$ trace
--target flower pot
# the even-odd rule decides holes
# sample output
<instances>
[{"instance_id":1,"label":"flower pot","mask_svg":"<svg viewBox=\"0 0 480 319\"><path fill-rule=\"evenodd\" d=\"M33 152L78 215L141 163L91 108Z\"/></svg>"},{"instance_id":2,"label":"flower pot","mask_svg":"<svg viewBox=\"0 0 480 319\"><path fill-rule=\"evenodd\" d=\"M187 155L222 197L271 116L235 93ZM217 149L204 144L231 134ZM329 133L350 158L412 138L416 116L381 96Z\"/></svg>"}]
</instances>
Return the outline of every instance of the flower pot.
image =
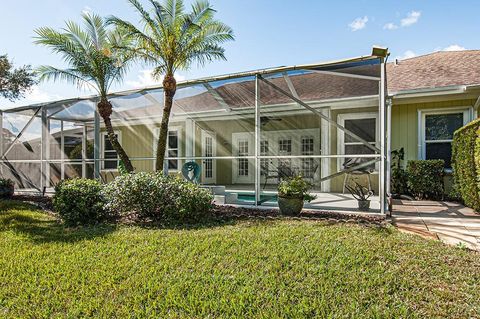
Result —
<instances>
[{"instance_id":1,"label":"flower pot","mask_svg":"<svg viewBox=\"0 0 480 319\"><path fill-rule=\"evenodd\" d=\"M14 188L13 184L12 186L3 185L5 186L0 186L0 198L9 198L13 196L14 194Z\"/></svg>"},{"instance_id":2,"label":"flower pot","mask_svg":"<svg viewBox=\"0 0 480 319\"><path fill-rule=\"evenodd\" d=\"M281 215L290 216L298 216L300 213L304 205L304 202L303 197L299 198L300 197L286 197L278 196L278 202L280 213Z\"/></svg>"},{"instance_id":3,"label":"flower pot","mask_svg":"<svg viewBox=\"0 0 480 319\"><path fill-rule=\"evenodd\" d=\"M370 208L370 200L358 200L357 203L358 201L358 206L359 210L364 211L368 211Z\"/></svg>"}]
</instances>

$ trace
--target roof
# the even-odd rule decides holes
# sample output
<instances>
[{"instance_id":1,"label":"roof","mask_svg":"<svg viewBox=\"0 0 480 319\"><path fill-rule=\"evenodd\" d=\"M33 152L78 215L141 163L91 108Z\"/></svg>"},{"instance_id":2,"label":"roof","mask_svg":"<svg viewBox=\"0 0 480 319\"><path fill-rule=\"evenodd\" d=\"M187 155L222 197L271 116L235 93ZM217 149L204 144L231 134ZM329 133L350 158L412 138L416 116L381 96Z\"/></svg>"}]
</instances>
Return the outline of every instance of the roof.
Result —
<instances>
[{"instance_id":1,"label":"roof","mask_svg":"<svg viewBox=\"0 0 480 319\"><path fill-rule=\"evenodd\" d=\"M441 51L421 56L398 61L398 64L392 62L387 64L387 77L389 94L393 94L402 91L408 91L418 89L436 88L459 85L473 85L480 84L480 50L467 50L463 51Z\"/></svg>"}]
</instances>

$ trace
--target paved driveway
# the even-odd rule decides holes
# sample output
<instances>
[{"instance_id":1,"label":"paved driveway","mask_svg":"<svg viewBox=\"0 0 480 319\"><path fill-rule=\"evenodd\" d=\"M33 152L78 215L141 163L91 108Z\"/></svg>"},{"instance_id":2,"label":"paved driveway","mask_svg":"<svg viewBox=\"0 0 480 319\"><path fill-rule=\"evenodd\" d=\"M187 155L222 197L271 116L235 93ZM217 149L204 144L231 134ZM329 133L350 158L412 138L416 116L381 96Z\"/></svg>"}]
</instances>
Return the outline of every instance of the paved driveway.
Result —
<instances>
[{"instance_id":1,"label":"paved driveway","mask_svg":"<svg viewBox=\"0 0 480 319\"><path fill-rule=\"evenodd\" d=\"M480 214L476 214L473 210L456 203L447 202L395 200L393 208L392 219L393 223L401 230L415 233L430 238L438 239L448 244L455 245L462 243L472 249L480 251Z\"/></svg>"}]
</instances>

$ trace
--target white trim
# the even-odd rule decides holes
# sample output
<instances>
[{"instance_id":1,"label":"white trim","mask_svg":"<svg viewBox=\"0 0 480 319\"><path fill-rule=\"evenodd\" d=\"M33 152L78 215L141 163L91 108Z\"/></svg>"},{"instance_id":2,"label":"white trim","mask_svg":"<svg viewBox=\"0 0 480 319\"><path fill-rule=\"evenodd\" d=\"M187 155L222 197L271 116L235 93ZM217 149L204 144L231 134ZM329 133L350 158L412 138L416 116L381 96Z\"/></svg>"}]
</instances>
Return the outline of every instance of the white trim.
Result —
<instances>
[{"instance_id":1,"label":"white trim","mask_svg":"<svg viewBox=\"0 0 480 319\"><path fill-rule=\"evenodd\" d=\"M377 112L363 112L359 113L345 113L337 115L337 123L344 127L345 125L345 120L360 119L366 119L375 118L375 124L376 128L375 132L376 134L375 146L378 148L380 144L380 140L379 117ZM345 147L344 136L345 132L343 130L337 129L337 154L341 155L345 155ZM343 158L338 158L337 163L337 171L341 170ZM376 172L378 172L379 166L378 168L378 161L375 165ZM359 142L359 146L363 143Z\"/></svg>"},{"instance_id":2,"label":"white trim","mask_svg":"<svg viewBox=\"0 0 480 319\"><path fill-rule=\"evenodd\" d=\"M418 151L417 152L417 157L420 161L426 159L426 152L425 129L425 123L426 115L447 114L454 114L463 113L463 126L472 120L473 110L472 106L456 106L458 107L438 108L430 108L418 109L417 114L418 119L417 144ZM434 142L440 143L441 142L450 142L453 140L439 140ZM446 171L450 171L450 169L446 169Z\"/></svg>"},{"instance_id":3,"label":"white trim","mask_svg":"<svg viewBox=\"0 0 480 319\"><path fill-rule=\"evenodd\" d=\"M154 158L153 163L153 169L155 172L156 166L156 159L157 145L159 137L160 129L159 127L155 127L152 133L153 134L152 153L152 157ZM181 126L171 126L168 128L168 132L175 131L177 132L178 153L177 157L181 157L183 156L181 140L182 128ZM181 171L181 168L182 164L180 159L177 159L178 163L177 165L177 169L168 169L169 172L177 172ZM165 157L168 157L168 152L169 148L168 143L168 135L167 133L167 137L166 152Z\"/></svg>"},{"instance_id":4,"label":"white trim","mask_svg":"<svg viewBox=\"0 0 480 319\"><path fill-rule=\"evenodd\" d=\"M117 164L117 168L115 169L106 169L104 168L105 162L105 144L104 146L105 137L108 136L108 133L104 131L105 132L101 132L100 137L101 135L100 142L101 158L103 159L101 162L101 171L104 172L117 172L118 170L118 163ZM119 130L114 130L114 132L117 136L118 141L121 145L122 141L122 132ZM120 160L117 153L117 162Z\"/></svg>"}]
</instances>

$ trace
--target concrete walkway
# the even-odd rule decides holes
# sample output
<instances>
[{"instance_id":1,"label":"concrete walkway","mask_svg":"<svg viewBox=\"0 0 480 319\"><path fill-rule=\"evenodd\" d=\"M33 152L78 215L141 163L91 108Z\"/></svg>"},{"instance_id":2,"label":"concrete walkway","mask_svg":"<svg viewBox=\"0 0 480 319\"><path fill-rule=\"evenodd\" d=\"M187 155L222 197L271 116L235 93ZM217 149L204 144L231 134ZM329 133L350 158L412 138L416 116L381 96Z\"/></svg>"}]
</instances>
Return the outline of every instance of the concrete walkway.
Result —
<instances>
[{"instance_id":1,"label":"concrete walkway","mask_svg":"<svg viewBox=\"0 0 480 319\"><path fill-rule=\"evenodd\" d=\"M393 206L392 221L400 230L418 234L424 237L438 239L450 245L456 245L462 243L471 249L480 251L480 214L476 214L473 210L457 203L430 201L420 201L394 200Z\"/></svg>"}]
</instances>

